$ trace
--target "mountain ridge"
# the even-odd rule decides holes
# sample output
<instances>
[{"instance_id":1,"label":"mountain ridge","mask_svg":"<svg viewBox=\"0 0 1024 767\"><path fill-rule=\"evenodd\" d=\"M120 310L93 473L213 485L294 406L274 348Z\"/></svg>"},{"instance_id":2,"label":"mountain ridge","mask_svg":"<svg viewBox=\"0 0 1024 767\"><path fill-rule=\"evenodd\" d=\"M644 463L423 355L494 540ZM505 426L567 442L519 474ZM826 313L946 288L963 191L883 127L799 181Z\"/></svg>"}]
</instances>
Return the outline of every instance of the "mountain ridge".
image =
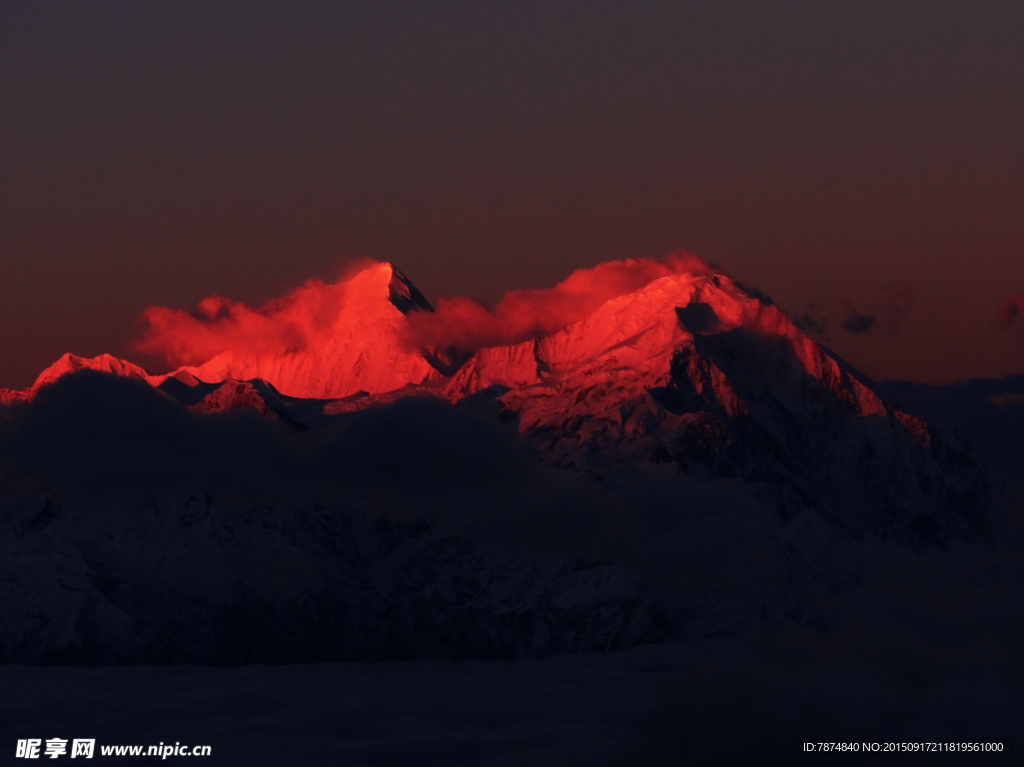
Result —
<instances>
[{"instance_id":1,"label":"mountain ridge","mask_svg":"<svg viewBox=\"0 0 1024 767\"><path fill-rule=\"evenodd\" d=\"M0 518L6 519L0 585L9 596L0 616L0 660L34 663L243 663L429 657L519 658L738 634L753 627L823 625L821 595L842 594L860 584L868 550L895 543L903 550L942 550L975 540L991 543L1005 507L1000 475L967 438L888 402L879 386L802 333L770 300L716 272L671 274L604 302L582 319L527 342L479 349L453 373L352 389L356 383L387 380L349 374L345 397L296 397L264 378L204 380L192 365L158 377L108 356L63 359L0 420L0 456L10 468L0 486ZM402 342L401 305L426 312L414 288L381 264L371 276L375 311ZM428 350L401 350L426 362Z\"/></svg>"}]
</instances>

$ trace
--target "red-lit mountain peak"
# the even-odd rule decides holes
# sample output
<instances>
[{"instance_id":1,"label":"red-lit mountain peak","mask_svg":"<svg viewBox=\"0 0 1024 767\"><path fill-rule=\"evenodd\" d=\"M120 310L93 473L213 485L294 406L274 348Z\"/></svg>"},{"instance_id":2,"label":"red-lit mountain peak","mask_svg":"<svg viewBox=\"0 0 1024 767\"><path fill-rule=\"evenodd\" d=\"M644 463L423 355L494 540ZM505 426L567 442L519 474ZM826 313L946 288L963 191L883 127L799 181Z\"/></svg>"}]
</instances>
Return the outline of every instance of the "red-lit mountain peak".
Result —
<instances>
[{"instance_id":1,"label":"red-lit mountain peak","mask_svg":"<svg viewBox=\"0 0 1024 767\"><path fill-rule=\"evenodd\" d=\"M515 421L519 432L549 463L589 470L599 477L615 471L629 477L643 471L679 471L765 483L787 521L804 508L824 510L857 535L869 529L913 537L916 525L949 533L979 522L960 513L944 494L978 495L979 508L984 506L984 480L974 481L969 470L955 480L968 490L951 491L945 467L933 456L944 451L971 452L955 441L940 444L928 423L885 405L865 378L801 332L766 296L745 288L721 274L673 274L654 280L637 291L608 300L584 319L546 337L515 345L482 349L463 366L443 390L453 402L474 394L498 398L503 422ZM910 513L882 520L879 509L912 508L939 510L933 517L917 519Z\"/></svg>"},{"instance_id":2,"label":"red-lit mountain peak","mask_svg":"<svg viewBox=\"0 0 1024 767\"><path fill-rule=\"evenodd\" d=\"M411 395L446 396L455 403L479 392L465 407L497 398L503 422L512 422L547 462L604 476L609 472L682 471L767 484L787 522L804 509L826 510L840 525L859 535L869 529L913 537L918 526L940 536L981 523L956 509L985 506L985 481L974 476L970 448L936 433L926 422L883 404L870 382L797 329L768 298L706 268L676 270L589 309L582 319L523 343L480 349L441 386L442 375L410 341L407 313L431 309L409 280L390 264L376 264L333 286L315 280L256 310L215 296L202 302L197 315L160 309L147 314L150 324L161 323L162 343L221 350L203 364L181 368L169 376L145 376L143 369L105 354L90 361L66 355L25 392L0 392L4 401L30 398L36 388L82 367L143 378L195 412L219 413L250 409L310 428L353 410ZM930 510L931 518L886 517L889 508ZM964 455L966 470L949 479L946 455ZM435 379L438 386L417 385Z\"/></svg>"},{"instance_id":3,"label":"red-lit mountain peak","mask_svg":"<svg viewBox=\"0 0 1024 767\"><path fill-rule=\"evenodd\" d=\"M345 280L330 285L314 280L257 310L214 295L202 301L196 314L153 306L143 315L150 328L140 348L170 356L199 357L200 363L181 366L170 375L192 387L197 382L248 381L260 378L285 394L303 398L327 399L345 397L359 392L380 393L442 377L421 352L409 344L406 314L434 310L414 285L392 263L376 263ZM77 370L91 369L122 376L142 378L159 387L169 376L149 376L141 367L107 354L88 359L66 354L40 374L33 386L23 391L0 390L0 404L31 400L39 388Z\"/></svg>"},{"instance_id":4,"label":"red-lit mountain peak","mask_svg":"<svg viewBox=\"0 0 1024 767\"><path fill-rule=\"evenodd\" d=\"M81 370L88 369L125 377L147 379L148 375L144 369L130 362L105 354L92 358L85 358L66 353L38 375L32 386L24 390L0 389L0 404L4 405L31 400L40 388L53 383L62 376Z\"/></svg>"},{"instance_id":5,"label":"red-lit mountain peak","mask_svg":"<svg viewBox=\"0 0 1024 767\"><path fill-rule=\"evenodd\" d=\"M148 375L144 369L132 363L105 353L93 358L85 358L66 353L39 375L31 388L33 392L46 385L52 383L62 376L79 370L88 369L120 376L146 379Z\"/></svg>"},{"instance_id":6,"label":"red-lit mountain peak","mask_svg":"<svg viewBox=\"0 0 1024 767\"><path fill-rule=\"evenodd\" d=\"M391 263L379 263L363 270L349 280L330 285L310 283L258 314L260 320L272 324L280 341L266 344L265 336L233 345L201 364L181 367L203 381L264 379L286 395L321 399L345 397L360 391L379 393L441 377L420 352L407 346L406 314L413 311L432 311L432 307L410 281ZM237 311L239 325L246 317Z\"/></svg>"},{"instance_id":7,"label":"red-lit mountain peak","mask_svg":"<svg viewBox=\"0 0 1024 767\"><path fill-rule=\"evenodd\" d=\"M697 328L700 319L695 314L690 325L699 332L748 326L758 318L760 305L737 289L724 277L687 274L674 274L654 280L639 290L608 300L587 317L551 335L512 346L481 349L457 374L447 388L448 395L455 398L496 384L513 387L541 384L570 385L577 377L582 382L600 371L628 371L630 376L644 377L653 386L668 373L668 360L677 348L692 338L692 332L680 318L702 312L715 320Z\"/></svg>"},{"instance_id":8,"label":"red-lit mountain peak","mask_svg":"<svg viewBox=\"0 0 1024 767\"><path fill-rule=\"evenodd\" d=\"M885 413L881 400L854 376L842 371L837 361L792 324L767 298L746 290L722 274L681 274L662 277L634 292L611 299L587 317L549 336L511 346L482 349L458 371L445 390L452 400L496 384L514 389L549 386L561 392L587 388L591 393L606 383L616 382L613 390L634 392L664 386L672 376L672 361L680 352L715 342L695 340L737 332L752 337L771 340L799 371L821 382L840 398L855 404L860 414ZM741 413L743 406L715 362L705 361L706 375L690 371L697 386L708 386L729 414Z\"/></svg>"}]
</instances>

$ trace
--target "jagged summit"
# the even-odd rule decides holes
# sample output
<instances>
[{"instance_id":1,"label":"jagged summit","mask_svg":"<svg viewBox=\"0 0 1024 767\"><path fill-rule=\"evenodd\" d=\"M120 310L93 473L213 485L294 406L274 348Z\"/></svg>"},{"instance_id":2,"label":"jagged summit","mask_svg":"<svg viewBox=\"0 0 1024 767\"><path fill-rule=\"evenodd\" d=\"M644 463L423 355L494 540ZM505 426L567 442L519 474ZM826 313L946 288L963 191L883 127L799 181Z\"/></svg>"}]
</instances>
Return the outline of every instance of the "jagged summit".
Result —
<instances>
[{"instance_id":1,"label":"jagged summit","mask_svg":"<svg viewBox=\"0 0 1024 767\"><path fill-rule=\"evenodd\" d=\"M825 382L839 396L854 403L862 414L885 412L880 399L853 376L842 375L839 362L795 327L780 309L757 298L725 276L680 274L659 278L638 291L609 300L585 319L546 337L513 346L483 349L459 370L445 390L449 397L456 399L496 384L513 388L536 386L572 387L577 384L596 384L595 376L626 376L647 388L664 386L670 377L671 358L682 348L693 348L697 336L709 336L736 331L781 341L810 376ZM714 367L709 368L709 393L730 402L734 398L719 370Z\"/></svg>"},{"instance_id":2,"label":"jagged summit","mask_svg":"<svg viewBox=\"0 0 1024 767\"><path fill-rule=\"evenodd\" d=\"M384 273L390 272L390 278L388 284L390 302L404 314L414 310L433 312L434 308L405 275L393 264L388 261L378 266Z\"/></svg>"},{"instance_id":3,"label":"jagged summit","mask_svg":"<svg viewBox=\"0 0 1024 767\"><path fill-rule=\"evenodd\" d=\"M442 376L420 351L408 348L405 338L405 315L413 311L434 311L432 307L411 282L392 263L380 263L363 270L349 280L330 287L332 292L326 299L318 294L316 306L297 305L288 309L295 317L286 319L296 327L294 344L285 348L227 349L202 364L179 368L204 381L263 379L288 396L323 399L340 398L362 391L373 393L387 392L410 383L422 383Z\"/></svg>"}]
</instances>

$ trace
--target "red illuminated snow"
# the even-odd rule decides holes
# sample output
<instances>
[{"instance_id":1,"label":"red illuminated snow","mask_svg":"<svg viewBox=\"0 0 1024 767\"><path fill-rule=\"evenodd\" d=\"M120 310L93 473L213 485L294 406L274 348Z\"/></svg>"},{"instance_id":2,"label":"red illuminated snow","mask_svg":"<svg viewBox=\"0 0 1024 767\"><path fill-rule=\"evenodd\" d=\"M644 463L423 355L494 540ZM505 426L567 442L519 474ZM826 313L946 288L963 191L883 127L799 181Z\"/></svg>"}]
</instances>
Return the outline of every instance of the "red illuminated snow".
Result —
<instances>
[{"instance_id":1,"label":"red illuminated snow","mask_svg":"<svg viewBox=\"0 0 1024 767\"><path fill-rule=\"evenodd\" d=\"M40 388L52 383L64 375L84 369L89 369L120 376L145 379L149 376L144 369L130 362L114 357L109 354L102 354L94 358L83 358L67 353L39 374L31 387L25 390L0 389L0 404L9 404L16 402L31 400Z\"/></svg>"},{"instance_id":2,"label":"red illuminated snow","mask_svg":"<svg viewBox=\"0 0 1024 767\"><path fill-rule=\"evenodd\" d=\"M150 307L142 316L148 327L138 346L143 351L162 354L169 361L187 363L181 368L203 381L264 379L286 395L307 398L340 398L362 391L377 393L441 377L420 351L408 347L406 312L430 312L430 306L403 275L387 262L363 270L350 279L329 285L313 280L283 297L257 309L216 296L207 297L199 306L198 316L162 307Z\"/></svg>"},{"instance_id":3,"label":"red illuminated snow","mask_svg":"<svg viewBox=\"0 0 1024 767\"><path fill-rule=\"evenodd\" d=\"M672 254L661 260L633 258L603 263L591 268L577 270L552 289L527 289L507 292L493 309L468 298L441 298L436 313L410 315L410 336L415 345L442 349L450 347L470 351L486 347L514 345L527 340L546 336L587 317L609 300L632 293L663 277L671 275L710 275L712 271L702 260L686 254Z\"/></svg>"},{"instance_id":4,"label":"red illuminated snow","mask_svg":"<svg viewBox=\"0 0 1024 767\"><path fill-rule=\"evenodd\" d=\"M784 339L808 374L828 384L839 395L856 405L861 415L884 414L884 407L878 397L855 379L842 374L835 360L790 322L783 312L746 294L723 275L678 274L659 278L635 292L607 301L588 317L546 337L515 345L482 349L461 368L446 388L447 395L454 398L497 384L513 388L577 380L588 382L597 371L614 371L642 381L645 387L664 385L669 374L669 360L681 346L692 344L693 335L680 324L675 309L697 303L710 306L718 321L707 333L721 333L736 329L754 334ZM728 411L741 412L742 407L719 370L710 373Z\"/></svg>"},{"instance_id":5,"label":"red illuminated snow","mask_svg":"<svg viewBox=\"0 0 1024 767\"><path fill-rule=\"evenodd\" d=\"M659 442L664 435L685 429L695 414L674 415L655 401L651 392L679 387L685 380L700 399L730 418L747 413L749 407L711 356L702 353L694 335L705 336L711 344L715 336L737 331L749 338L768 339L775 349L771 367L759 368L760 359L739 360L733 373L749 392L775 387L782 401L800 404L800 378L804 373L821 382L837 399L850 403L859 416L887 416L887 408L876 394L792 324L782 311L749 295L723 275L702 270L697 273L672 274L658 278L638 290L606 301L587 317L548 336L514 345L482 349L463 365L443 390L451 401L495 385L511 389L499 398L506 412L518 415L520 433L539 435L550 433L549 455L558 460L578 459L576 454L597 443L612 451L623 439ZM688 330L676 309L696 306L708 325ZM918 425L908 417L899 419L916 439L922 439ZM797 366L787 364L787 348ZM673 360L684 367L673 372Z\"/></svg>"},{"instance_id":6,"label":"red illuminated snow","mask_svg":"<svg viewBox=\"0 0 1024 767\"><path fill-rule=\"evenodd\" d=\"M657 279L674 274L710 274L709 268L693 256L673 255L661 260L627 259L578 270L552 289L511 291L492 310L477 301L463 298L442 299L436 312L392 264L376 264L332 285L314 280L257 309L216 295L202 300L195 315L163 307L149 307L141 317L147 328L136 348L159 356L204 381L264 379L286 395L309 398L340 398L362 391L375 394L443 377L432 363L432 352L456 349L471 352L483 347L546 336L591 314L608 300L635 291Z\"/></svg>"},{"instance_id":7,"label":"red illuminated snow","mask_svg":"<svg viewBox=\"0 0 1024 767\"><path fill-rule=\"evenodd\" d=\"M411 283L391 263L374 264L333 285L314 280L256 309L215 295L202 301L196 314L153 306L142 315L147 328L138 348L183 365L170 374L191 388L199 383L234 382L207 397L196 409L213 413L249 403L265 411L264 396L336 400L365 392L372 402L389 393L433 392L454 401L495 384L511 390L500 397L505 409L519 415L521 430L597 418L589 428L612 429L608 437L644 434L669 416L651 398L651 391L680 385L682 375L702 402L711 402L728 418L746 414L750 406L737 391L737 383L796 387L800 376L810 375L862 416L886 416L889 411L873 391L791 323L784 313L691 256L674 256L661 261L629 259L580 270L552 289L509 292L493 310L467 299L443 299L436 313ZM771 339L781 357L795 359L796 367L780 361L773 370L760 370L752 357L727 375L706 349L735 330L750 338ZM85 367L145 379L157 387L169 376L148 376L139 366L105 355L89 360L66 354L24 392L0 392L4 402L30 399L38 388L64 374ZM448 379L432 363L431 347L476 352ZM699 327L679 318L694 307L711 319ZM927 434L917 422L900 414L899 421L920 441ZM477 348L482 341L496 338L516 341ZM262 380L260 392L240 382ZM799 399L797 388L785 396Z\"/></svg>"}]
</instances>

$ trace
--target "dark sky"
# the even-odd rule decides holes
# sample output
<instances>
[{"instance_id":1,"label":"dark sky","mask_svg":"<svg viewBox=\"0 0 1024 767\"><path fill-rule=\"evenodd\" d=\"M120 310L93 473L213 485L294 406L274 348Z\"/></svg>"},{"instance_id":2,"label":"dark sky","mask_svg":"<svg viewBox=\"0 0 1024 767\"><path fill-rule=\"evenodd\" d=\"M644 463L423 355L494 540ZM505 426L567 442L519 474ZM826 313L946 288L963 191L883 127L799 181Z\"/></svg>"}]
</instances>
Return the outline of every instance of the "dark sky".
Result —
<instances>
[{"instance_id":1,"label":"dark sky","mask_svg":"<svg viewBox=\"0 0 1024 767\"><path fill-rule=\"evenodd\" d=\"M314 276L330 280L357 255L396 262L429 298L466 294L494 301L507 289L551 286L573 270L603 261L687 249L773 296L786 310L824 324L828 345L873 376L940 382L1024 372L1024 335L996 319L999 303L1024 291L1024 2L897 2L515 3L167 2L1 2L0 25L0 386L22 387L63 352L128 356L139 313L150 303L189 309L211 292L258 303Z\"/></svg>"}]
</instances>

